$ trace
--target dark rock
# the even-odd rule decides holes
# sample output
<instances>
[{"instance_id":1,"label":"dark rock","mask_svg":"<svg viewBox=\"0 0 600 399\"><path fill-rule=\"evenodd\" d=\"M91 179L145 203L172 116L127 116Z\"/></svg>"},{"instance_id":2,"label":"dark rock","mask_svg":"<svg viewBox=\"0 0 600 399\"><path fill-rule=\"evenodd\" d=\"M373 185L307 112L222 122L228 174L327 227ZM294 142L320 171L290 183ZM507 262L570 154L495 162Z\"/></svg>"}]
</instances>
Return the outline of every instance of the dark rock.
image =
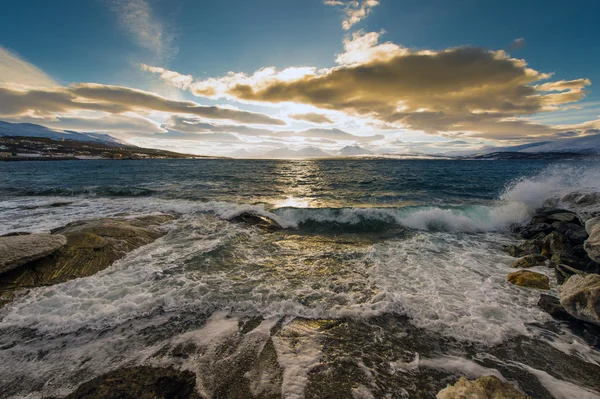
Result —
<instances>
[{"instance_id":1,"label":"dark rock","mask_svg":"<svg viewBox=\"0 0 600 399\"><path fill-rule=\"evenodd\" d=\"M5 237L20 236L29 235L32 233L26 232L22 232L16 231L18 232L11 232L0 236L1 237Z\"/></svg>"},{"instance_id":2,"label":"dark rock","mask_svg":"<svg viewBox=\"0 0 600 399\"><path fill-rule=\"evenodd\" d=\"M185 399L200 398L195 389L196 381L195 374L189 371L179 371L172 368L158 368L146 366L141 366L125 369L119 369L94 379L81 385L78 389L66 397L66 399L171 399Z\"/></svg>"},{"instance_id":3,"label":"dark rock","mask_svg":"<svg viewBox=\"0 0 600 399\"><path fill-rule=\"evenodd\" d=\"M526 270L521 270L516 272L510 273L507 278L508 282L518 286L546 290L550 290L549 280L547 276L543 274L530 271Z\"/></svg>"},{"instance_id":4,"label":"dark rock","mask_svg":"<svg viewBox=\"0 0 600 399\"><path fill-rule=\"evenodd\" d=\"M540 234L545 234L543 235L549 234L552 230L552 226L546 223L535 224L526 226L521 228L520 231L521 236L526 239L530 239Z\"/></svg>"},{"instance_id":5,"label":"dark rock","mask_svg":"<svg viewBox=\"0 0 600 399\"><path fill-rule=\"evenodd\" d=\"M568 239L572 243L576 245L583 244L588 237L588 234L585 229L581 226L574 224L568 224L568 228L565 234Z\"/></svg>"},{"instance_id":6,"label":"dark rock","mask_svg":"<svg viewBox=\"0 0 600 399\"><path fill-rule=\"evenodd\" d=\"M541 241L537 240L528 240L523 243L517 246L513 245L505 246L504 249L507 253L514 257L518 257L530 255L540 255L542 246Z\"/></svg>"},{"instance_id":7,"label":"dark rock","mask_svg":"<svg viewBox=\"0 0 600 399\"><path fill-rule=\"evenodd\" d=\"M555 266L555 272L557 280L557 283L560 285L567 281L571 276L579 274L585 274L585 273L579 270L574 268L567 265L564 265L560 264Z\"/></svg>"},{"instance_id":8,"label":"dark rock","mask_svg":"<svg viewBox=\"0 0 600 399\"><path fill-rule=\"evenodd\" d=\"M249 212L245 212L238 215L231 219L231 221L248 224L270 232L281 230L284 229L274 220L269 218L255 213Z\"/></svg>"},{"instance_id":9,"label":"dark rock","mask_svg":"<svg viewBox=\"0 0 600 399\"><path fill-rule=\"evenodd\" d=\"M552 316L554 318L560 320L572 320L573 318L564 308L560 303L560 299L554 296L546 294L541 294L540 298L537 305Z\"/></svg>"},{"instance_id":10,"label":"dark rock","mask_svg":"<svg viewBox=\"0 0 600 399\"><path fill-rule=\"evenodd\" d=\"M151 242L165 234L155 227L174 218L168 215L154 215L130 219L118 218L111 219L107 218L96 219L74 222L60 228L52 230L53 233L62 235L49 235L49 237L66 239L66 244L49 256L28 262L18 268L0 275L0 299L4 301L10 300L17 290L25 288L53 285L77 278L89 276L108 267L115 261L123 257L129 252Z\"/></svg>"},{"instance_id":11,"label":"dark rock","mask_svg":"<svg viewBox=\"0 0 600 399\"><path fill-rule=\"evenodd\" d=\"M578 216L575 213L571 212L563 212L559 213L555 213L547 216L548 219L552 221L559 221L581 225L582 225L582 223Z\"/></svg>"},{"instance_id":12,"label":"dark rock","mask_svg":"<svg viewBox=\"0 0 600 399\"><path fill-rule=\"evenodd\" d=\"M527 255L517 260L511 264L511 267L516 268L528 268L538 266L545 266L546 258L542 255Z\"/></svg>"}]
</instances>

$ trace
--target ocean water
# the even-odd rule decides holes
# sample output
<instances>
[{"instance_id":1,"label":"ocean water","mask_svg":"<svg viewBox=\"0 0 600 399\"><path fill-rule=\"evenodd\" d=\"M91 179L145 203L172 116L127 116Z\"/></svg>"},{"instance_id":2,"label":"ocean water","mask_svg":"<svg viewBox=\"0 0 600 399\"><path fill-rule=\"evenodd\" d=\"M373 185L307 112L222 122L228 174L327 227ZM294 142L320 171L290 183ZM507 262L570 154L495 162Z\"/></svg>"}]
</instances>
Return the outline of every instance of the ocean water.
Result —
<instances>
[{"instance_id":1,"label":"ocean water","mask_svg":"<svg viewBox=\"0 0 600 399\"><path fill-rule=\"evenodd\" d=\"M391 397L430 397L463 374L469 377L492 374L507 380L535 398L600 398L600 354L581 337L536 307L540 291L517 288L505 282L513 259L502 251L502 246L518 242L509 227L527 222L536 208L567 193L600 193L600 167L597 163L533 161L365 160L343 161L146 160L142 161L81 161L0 163L0 235L14 230L40 232L85 218L169 213L177 216L163 238L135 251L99 274L54 286L33 289L0 310L0 397L29 398L66 395L81 383L115 368L140 364L170 365L196 372L199 392L207 397ZM273 233L230 221L243 211L253 211L278 221L286 230ZM534 268L554 280L551 268ZM564 206L584 211L583 206L565 202Z\"/></svg>"}]
</instances>

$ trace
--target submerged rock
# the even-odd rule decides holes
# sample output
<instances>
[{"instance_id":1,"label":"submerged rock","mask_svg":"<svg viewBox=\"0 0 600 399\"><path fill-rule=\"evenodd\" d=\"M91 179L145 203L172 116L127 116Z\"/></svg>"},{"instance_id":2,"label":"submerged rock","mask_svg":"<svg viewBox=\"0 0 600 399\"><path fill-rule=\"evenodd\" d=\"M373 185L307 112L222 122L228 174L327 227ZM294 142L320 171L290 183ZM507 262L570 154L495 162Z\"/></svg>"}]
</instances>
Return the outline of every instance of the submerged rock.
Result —
<instances>
[{"instance_id":1,"label":"submerged rock","mask_svg":"<svg viewBox=\"0 0 600 399\"><path fill-rule=\"evenodd\" d=\"M598 325L600 325L600 275L596 274L590 274L583 276L578 274L572 276L562 285L557 288L560 296L560 302L569 314L578 319Z\"/></svg>"},{"instance_id":2,"label":"submerged rock","mask_svg":"<svg viewBox=\"0 0 600 399\"><path fill-rule=\"evenodd\" d=\"M584 248L588 255L592 260L596 262L600 262L600 217L596 217L587 221L585 227L586 231L589 235L589 237L584 244Z\"/></svg>"},{"instance_id":3,"label":"submerged rock","mask_svg":"<svg viewBox=\"0 0 600 399\"><path fill-rule=\"evenodd\" d=\"M172 368L158 368L146 366L141 366L132 368L116 370L112 372L96 378L82 385L64 399L130 399L184 399L201 398L195 391L196 379L195 374L189 371L179 371Z\"/></svg>"},{"instance_id":4,"label":"submerged rock","mask_svg":"<svg viewBox=\"0 0 600 399\"><path fill-rule=\"evenodd\" d=\"M34 234L22 235L0 236L0 274L19 267L27 263L47 256L53 253L62 247L67 243L67 239L63 235Z\"/></svg>"},{"instance_id":5,"label":"submerged rock","mask_svg":"<svg viewBox=\"0 0 600 399\"><path fill-rule=\"evenodd\" d=\"M0 297L2 301L10 300L16 290L56 284L77 278L89 276L108 267L115 261L123 257L129 252L153 241L166 233L154 227L173 219L170 215L154 215L130 219L120 218L111 219L107 218L92 219L70 223L63 227L52 230L53 235L45 235L63 244L49 256L30 261L15 269L0 275ZM12 238L25 239L33 236L11 237Z\"/></svg>"},{"instance_id":6,"label":"submerged rock","mask_svg":"<svg viewBox=\"0 0 600 399\"><path fill-rule=\"evenodd\" d=\"M231 221L248 224L259 228L268 231L277 231L283 229L281 225L276 221L265 216L250 212L245 212L238 215L231 219Z\"/></svg>"},{"instance_id":7,"label":"submerged rock","mask_svg":"<svg viewBox=\"0 0 600 399\"><path fill-rule=\"evenodd\" d=\"M521 270L516 272L510 273L507 278L508 282L518 286L547 290L550 289L548 277L546 275L526 270Z\"/></svg>"},{"instance_id":8,"label":"submerged rock","mask_svg":"<svg viewBox=\"0 0 600 399\"><path fill-rule=\"evenodd\" d=\"M516 268L528 268L538 266L545 266L547 258L542 255L527 255L517 260L511 264L511 267Z\"/></svg>"},{"instance_id":9,"label":"submerged rock","mask_svg":"<svg viewBox=\"0 0 600 399\"><path fill-rule=\"evenodd\" d=\"M469 380L462 376L453 386L450 385L438 393L436 399L529 399L529 397L523 394L509 383L505 382L494 376L485 376L473 380Z\"/></svg>"}]
</instances>

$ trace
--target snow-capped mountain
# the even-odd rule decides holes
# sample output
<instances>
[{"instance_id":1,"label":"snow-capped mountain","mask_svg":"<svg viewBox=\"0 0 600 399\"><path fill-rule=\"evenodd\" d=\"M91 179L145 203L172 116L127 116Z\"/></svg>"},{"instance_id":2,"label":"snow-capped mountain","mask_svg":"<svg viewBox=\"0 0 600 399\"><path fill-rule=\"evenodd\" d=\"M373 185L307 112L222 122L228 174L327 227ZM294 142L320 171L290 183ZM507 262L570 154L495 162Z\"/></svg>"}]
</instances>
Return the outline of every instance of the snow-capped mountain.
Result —
<instances>
[{"instance_id":1,"label":"snow-capped mountain","mask_svg":"<svg viewBox=\"0 0 600 399\"><path fill-rule=\"evenodd\" d=\"M48 138L54 140L70 140L99 143L110 146L120 147L121 146L132 146L120 140L107 134L95 133L83 133L72 131L53 129L48 128L40 125L28 123L12 123L0 121L0 137L4 136L19 137L31 137Z\"/></svg>"},{"instance_id":2,"label":"snow-capped mountain","mask_svg":"<svg viewBox=\"0 0 600 399\"><path fill-rule=\"evenodd\" d=\"M581 153L600 154L600 134L592 135L568 139L562 139L557 141L546 143L540 143L540 145L526 148L519 151L520 152L531 153L554 152L568 152Z\"/></svg>"},{"instance_id":3,"label":"snow-capped mountain","mask_svg":"<svg viewBox=\"0 0 600 399\"><path fill-rule=\"evenodd\" d=\"M341 156L350 156L367 155L372 154L372 151L367 150L357 145L353 145L351 146L346 146L342 148L339 152Z\"/></svg>"}]
</instances>

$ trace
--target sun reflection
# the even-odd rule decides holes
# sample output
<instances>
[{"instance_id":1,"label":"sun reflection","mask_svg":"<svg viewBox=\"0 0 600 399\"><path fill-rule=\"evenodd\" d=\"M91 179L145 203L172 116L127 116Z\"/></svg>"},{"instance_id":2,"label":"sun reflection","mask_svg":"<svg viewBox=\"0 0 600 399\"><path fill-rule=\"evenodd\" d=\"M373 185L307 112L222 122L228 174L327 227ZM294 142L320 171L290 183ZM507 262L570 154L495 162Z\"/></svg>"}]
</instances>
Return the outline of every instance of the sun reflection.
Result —
<instances>
[{"instance_id":1,"label":"sun reflection","mask_svg":"<svg viewBox=\"0 0 600 399\"><path fill-rule=\"evenodd\" d=\"M285 207L308 208L322 205L320 199L323 186L326 185L320 167L316 162L307 160L308 161L298 161L286 163L281 163L281 167L278 171L279 178L277 179L278 187L283 196L274 201L273 205L277 208Z\"/></svg>"},{"instance_id":2,"label":"sun reflection","mask_svg":"<svg viewBox=\"0 0 600 399\"><path fill-rule=\"evenodd\" d=\"M293 196L289 196L284 200L283 200L276 202L275 207L280 208L286 207L303 208L309 208L310 206L311 201L309 199L305 198L297 198Z\"/></svg>"}]
</instances>

